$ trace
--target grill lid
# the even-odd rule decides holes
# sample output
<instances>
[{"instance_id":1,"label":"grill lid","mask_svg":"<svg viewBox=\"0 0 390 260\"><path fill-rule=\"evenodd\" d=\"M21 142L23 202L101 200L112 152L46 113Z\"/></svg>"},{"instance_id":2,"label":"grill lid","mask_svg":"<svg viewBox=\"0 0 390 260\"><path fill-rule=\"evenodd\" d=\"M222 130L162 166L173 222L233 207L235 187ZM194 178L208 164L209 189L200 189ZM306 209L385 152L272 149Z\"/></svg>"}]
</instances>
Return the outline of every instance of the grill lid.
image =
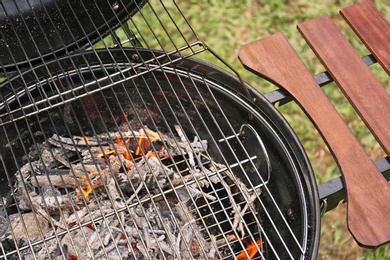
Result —
<instances>
[{"instance_id":1,"label":"grill lid","mask_svg":"<svg viewBox=\"0 0 390 260\"><path fill-rule=\"evenodd\" d=\"M72 0L68 1L56 0L26 0L16 1L6 0L0 2L0 65L9 71L16 66L25 66L54 57L63 55L65 53L78 49L82 49L100 40L120 26L140 9L146 2L146 0L119 1L115 0L97 0L93 1L87 0Z\"/></svg>"}]
</instances>

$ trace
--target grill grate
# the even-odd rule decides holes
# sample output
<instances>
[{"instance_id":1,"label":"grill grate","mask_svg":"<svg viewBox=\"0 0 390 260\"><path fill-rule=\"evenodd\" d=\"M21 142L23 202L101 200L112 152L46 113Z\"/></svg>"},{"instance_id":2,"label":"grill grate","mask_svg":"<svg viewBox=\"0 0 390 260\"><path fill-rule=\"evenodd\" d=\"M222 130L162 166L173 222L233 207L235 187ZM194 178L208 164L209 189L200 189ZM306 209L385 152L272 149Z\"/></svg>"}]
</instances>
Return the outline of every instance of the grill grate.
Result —
<instances>
[{"instance_id":1,"label":"grill grate","mask_svg":"<svg viewBox=\"0 0 390 260\"><path fill-rule=\"evenodd\" d=\"M209 49L197 36L174 1L83 1L79 11L73 0L45 6L38 0L36 5L18 6L34 17L38 32L35 36L23 12L15 19L10 16L11 7L1 3L6 20L2 34L8 33L0 45L9 51L11 62L2 59L4 80L0 86L0 194L3 198L0 214L0 259L267 259L304 258L310 245L310 226L314 226L309 205L307 179L300 170L301 164L290 152L287 134L276 134L272 120L248 98L249 88L237 78L205 63L189 58ZM13 53L18 47L25 56L19 60ZM10 45L11 33L19 42L14 46ZM30 32L27 37L17 33L26 29ZM72 31L72 26L81 27L81 31ZM32 52L25 46L32 41ZM74 25L65 11L76 20ZM49 20L53 12L59 15Z\"/></svg>"},{"instance_id":2,"label":"grill grate","mask_svg":"<svg viewBox=\"0 0 390 260\"><path fill-rule=\"evenodd\" d=\"M186 244L186 248L196 247L190 251L202 259L206 256L213 257L219 251L219 259L228 259L233 256L225 247L233 248L242 242L237 239L226 240L228 235L235 238L239 235L244 240L259 237L260 232L256 230L260 222L254 214L252 203L260 194L259 187L263 186L268 180L250 190L231 173L225 174L228 170L254 163L256 156L227 166L220 165L213 161L205 154L199 153L208 142L195 140L191 145L187 142L181 129L176 126L180 141L164 137L147 129L136 132L119 132L93 137L78 137L68 138L55 135L48 139L49 146L40 143L38 159L22 166L17 174L18 187L13 196L18 199L16 206L19 212L31 210L37 214L39 222L56 227L57 233L30 245L24 245L16 251L22 256L29 258L35 254L40 258L47 254L52 257L59 253L67 258L76 254L79 258L89 257L95 253L97 257L111 257L109 253L115 248L118 255L128 254L128 250L124 251L118 244L135 247L133 256L162 258L161 251L177 258L188 258L181 251L186 250L180 243L180 236L184 238L190 236L188 243L194 240L194 244ZM155 227L143 227L150 222L165 222L175 219L174 229L180 229L183 224L200 223L197 227L179 232L172 238L168 239L170 228L162 225L159 230L154 231ZM105 247L96 253L97 231L104 228L113 229L110 235L113 240L110 246L101 241ZM181 149L171 149L147 151L154 142L151 138L161 138L165 142ZM130 147L125 145L126 140L136 140L134 156L141 157L116 160L123 154L130 156ZM146 216L155 215L162 207L171 212L174 207L178 211L170 214L168 218L160 217L147 220ZM18 219L27 231L32 221L29 213ZM72 235L76 237L83 235L88 244L75 238L79 245L88 249L82 249L69 240ZM23 236L17 231L21 228L17 226L7 235L13 235L16 240L22 240ZM243 136L244 125L239 133L226 138L223 142ZM166 177L174 174L173 169L179 174L168 183L161 183ZM99 195L97 189L104 186L105 193L112 195L105 198ZM154 236L161 244L153 245L149 236ZM239 228L241 234L234 230L240 221L246 225ZM149 247L156 247L157 254L147 253ZM160 162L153 160L158 157L151 157L152 151L162 158ZM132 175L141 175L144 171L143 183ZM126 223L126 219L133 219L135 227ZM40 234L34 233L30 239L34 242ZM109 162L97 162L110 155ZM87 191L94 195L95 200L90 201ZM148 180L162 174L164 179ZM210 238L203 243L203 234L207 234ZM243 222L249 215L253 218L250 222ZM121 190L123 184L132 191ZM212 186L206 194L204 186ZM134 185L127 178L139 181ZM170 161L175 155L181 159ZM165 172L153 174L156 169ZM133 193L128 199L124 193ZM117 140L116 144L111 142L114 136ZM247 193L241 201L236 199ZM90 191L86 185L95 187ZM179 211L177 204L184 206ZM57 253L57 244L62 245ZM244 230L255 230L249 234ZM213 245L202 246L205 242ZM76 190L80 193L76 195L72 189ZM197 207L187 207L187 203ZM61 193L58 188L66 189ZM136 241L130 234L137 236ZM48 248L43 250L42 243ZM69 228L75 224L78 228ZM226 178L231 178L229 185ZM153 213L147 214L148 208ZM192 239L196 235L201 238ZM76 162L71 162L75 156ZM232 214L228 212L242 212ZM115 225L109 223L117 221ZM119 218L114 221L110 218ZM147 134L142 136L144 130Z\"/></svg>"},{"instance_id":3,"label":"grill grate","mask_svg":"<svg viewBox=\"0 0 390 260\"><path fill-rule=\"evenodd\" d=\"M0 108L4 108L0 116L3 120L0 124L5 124L13 120L18 120L18 116L7 119L11 115L22 111L20 107L4 111L6 105L25 92L40 89L39 101L34 99L37 97L30 97L30 104L24 105L23 110L25 111L21 117L28 116L57 105L62 105L75 99L112 87L125 81L197 54L206 50L205 44L201 42L183 15L176 3L167 1L149 1L145 4L141 1L135 1L136 14L124 22L118 16L114 17L115 22L123 28L115 31L110 29L104 34L99 34L94 41L85 35L88 48L95 53L115 47L123 52L115 55L123 55L126 59L126 63L117 64L116 59L109 51L105 53L112 61L110 65L115 64L119 69L114 72L106 69L98 59L94 64L89 63L82 69L77 67L74 55L70 52L61 56L53 56L56 62L52 63L53 68L47 66L45 56L37 46L33 52L37 52L42 65L34 68L35 62L16 66L15 71L19 74L23 74L25 67L33 67L37 74L33 75L35 83L29 84L23 82L22 86L12 86L13 90L5 93L0 100ZM86 71L97 71L103 74L95 77L92 82L81 82L70 89L65 89L60 85L53 84L46 90L41 87L49 81L54 81L58 78L63 78L68 74L76 72L82 74ZM125 5L117 1L111 1L107 8L123 9L128 17L133 13L126 10ZM83 53L78 53L77 58L86 61L90 60L92 56L98 56L91 53L86 58ZM18 46L22 48L21 52L26 53L27 60L29 51L23 47L23 41L19 40ZM151 51L147 55L139 53L153 49L164 50L157 54ZM132 48L135 52L130 56L126 56L125 48ZM25 23L15 25L11 23L11 27L19 26L29 28ZM62 43L62 36L60 32L56 32L56 36ZM46 33L44 27L39 24L42 34ZM34 42L35 38L30 36L34 47L39 44ZM68 48L64 43L56 48ZM63 61L64 57L70 59L66 65ZM47 42L49 49L55 49L49 42ZM98 20L102 20L108 24L103 15ZM151 26L150 21L159 21ZM72 39L77 39L77 35L72 35ZM93 46L95 40L101 41ZM138 68L143 65L142 73ZM82 46L77 46L78 50L83 49ZM5 65L3 74L7 73ZM170 34L176 35L174 40ZM2 44L8 46L8 41ZM108 37L101 36L109 33ZM91 10L85 10L87 14ZM130 25L133 31L129 30ZM17 27L12 30L17 31ZM166 28L175 28L170 30Z\"/></svg>"}]
</instances>

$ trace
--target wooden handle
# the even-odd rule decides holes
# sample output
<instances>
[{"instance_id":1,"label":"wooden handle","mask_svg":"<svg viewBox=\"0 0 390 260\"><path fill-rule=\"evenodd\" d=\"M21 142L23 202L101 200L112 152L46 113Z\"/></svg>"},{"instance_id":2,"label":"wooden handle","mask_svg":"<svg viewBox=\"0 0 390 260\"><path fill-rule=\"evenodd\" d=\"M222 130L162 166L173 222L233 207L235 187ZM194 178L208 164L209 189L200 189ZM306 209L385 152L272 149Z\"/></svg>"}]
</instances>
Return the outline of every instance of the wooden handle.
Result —
<instances>
[{"instance_id":1,"label":"wooden handle","mask_svg":"<svg viewBox=\"0 0 390 260\"><path fill-rule=\"evenodd\" d=\"M390 35L390 24L379 11L371 0L364 0L363 2L357 3L345 8L341 9L340 13L359 37L373 55L386 71L389 76L390 74L390 43L389 39Z\"/></svg>"},{"instance_id":2,"label":"wooden handle","mask_svg":"<svg viewBox=\"0 0 390 260\"><path fill-rule=\"evenodd\" d=\"M336 160L342 173L346 187L348 199L347 214L349 230L360 245L367 247L376 247L390 241L390 186L361 146L329 100L316 83L312 76L286 39L283 34L278 33L271 36L246 45L239 51L239 58L244 66L251 71L274 83L291 94L313 122L324 139Z\"/></svg>"},{"instance_id":3,"label":"wooden handle","mask_svg":"<svg viewBox=\"0 0 390 260\"><path fill-rule=\"evenodd\" d=\"M322 63L368 127L376 138L388 156L390 156L390 115L389 111L390 105L390 96L363 61L355 50L343 35L329 16L324 15L297 25L299 30ZM387 38L387 44L381 44L378 38L377 46L390 46ZM390 56L390 48L386 55ZM375 34L369 36L374 38Z\"/></svg>"}]
</instances>

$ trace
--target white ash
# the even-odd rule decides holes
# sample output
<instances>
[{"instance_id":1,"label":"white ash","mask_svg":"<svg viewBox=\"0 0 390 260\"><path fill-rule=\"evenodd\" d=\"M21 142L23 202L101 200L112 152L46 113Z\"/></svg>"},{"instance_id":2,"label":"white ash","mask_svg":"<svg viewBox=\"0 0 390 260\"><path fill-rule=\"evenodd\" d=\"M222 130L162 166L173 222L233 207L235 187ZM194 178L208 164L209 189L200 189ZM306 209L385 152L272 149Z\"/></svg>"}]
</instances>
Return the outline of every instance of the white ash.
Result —
<instances>
[{"instance_id":1,"label":"white ash","mask_svg":"<svg viewBox=\"0 0 390 260\"><path fill-rule=\"evenodd\" d=\"M20 255L26 259L35 258L66 259L73 257L80 259L131 259L189 259L218 259L225 256L216 249L227 246L228 241L222 237L218 240L215 235L207 236L203 233L193 212L193 202L200 198L213 202L218 198L202 190L213 184L220 184L227 190L228 198L232 207L232 222L237 233L245 235L241 218L247 210L254 211L253 203L257 196L248 192L244 184L222 165L215 162L206 155L208 145L206 140L201 140L196 136L190 141L179 125L175 127L177 137L170 137L159 132L154 132L146 127L138 131L118 132L90 137L65 137L54 134L48 141L50 145L39 144L39 160L29 160L16 174L17 178L15 199L19 209L29 212L11 215L7 219L3 217L0 222L0 240L13 240L18 242L23 249ZM248 202L244 207L234 206L235 200L228 185L224 179L227 175L237 186L244 190L244 195ZM172 163L165 165L162 161L167 157L182 156L187 162L188 167L184 176ZM131 147L126 141L135 139L146 143L146 150L136 154L145 147ZM163 149L154 149L156 139L163 144ZM209 167L202 165L202 159L208 159ZM28 241L38 242L36 246L30 247ZM93 191L85 195L89 187ZM72 156L79 159L72 162ZM115 143L119 136L122 141Z\"/></svg>"}]
</instances>

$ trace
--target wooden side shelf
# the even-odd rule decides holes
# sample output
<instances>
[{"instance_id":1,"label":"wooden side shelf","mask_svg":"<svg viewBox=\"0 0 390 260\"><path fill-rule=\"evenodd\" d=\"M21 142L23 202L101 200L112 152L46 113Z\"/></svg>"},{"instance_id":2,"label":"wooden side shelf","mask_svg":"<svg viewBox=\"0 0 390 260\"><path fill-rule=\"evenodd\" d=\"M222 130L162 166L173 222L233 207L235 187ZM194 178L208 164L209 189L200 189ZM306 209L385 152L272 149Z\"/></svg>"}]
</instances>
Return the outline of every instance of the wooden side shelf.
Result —
<instances>
[{"instance_id":1,"label":"wooden side shelf","mask_svg":"<svg viewBox=\"0 0 390 260\"><path fill-rule=\"evenodd\" d=\"M278 33L243 46L240 50L239 58L244 66L251 71L272 82L289 93L307 114L321 134L339 165L347 191L348 203L347 223L351 233L360 245L372 248L390 242L390 185L362 147L305 66L282 33ZM390 96L368 68L331 19L325 15L298 25L298 29L326 68L328 72L349 100L388 155L390 155ZM389 24L369 0L364 1L342 10L342 14L387 72L389 72L390 42Z\"/></svg>"}]
</instances>

